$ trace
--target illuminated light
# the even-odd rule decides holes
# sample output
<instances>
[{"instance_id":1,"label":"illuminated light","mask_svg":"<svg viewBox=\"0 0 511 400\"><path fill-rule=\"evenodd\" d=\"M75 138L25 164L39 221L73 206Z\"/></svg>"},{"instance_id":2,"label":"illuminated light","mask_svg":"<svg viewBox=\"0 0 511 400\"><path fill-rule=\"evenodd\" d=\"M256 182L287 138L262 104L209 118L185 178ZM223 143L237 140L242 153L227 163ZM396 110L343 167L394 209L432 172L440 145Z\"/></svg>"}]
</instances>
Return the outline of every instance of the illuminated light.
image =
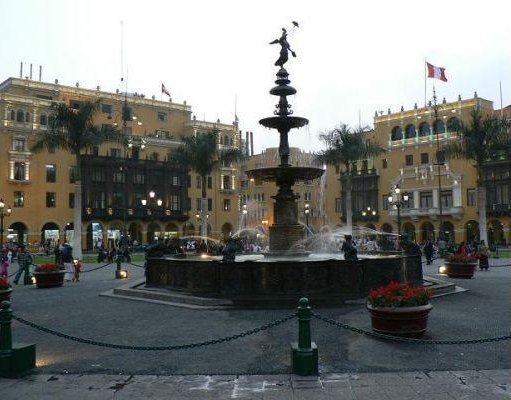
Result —
<instances>
[{"instance_id":1,"label":"illuminated light","mask_svg":"<svg viewBox=\"0 0 511 400\"><path fill-rule=\"evenodd\" d=\"M123 279L127 278L128 276L128 271L126 270L121 270L119 273L120 278Z\"/></svg>"},{"instance_id":2,"label":"illuminated light","mask_svg":"<svg viewBox=\"0 0 511 400\"><path fill-rule=\"evenodd\" d=\"M447 271L447 269L445 265L441 265L438 269L439 274L445 274Z\"/></svg>"},{"instance_id":3,"label":"illuminated light","mask_svg":"<svg viewBox=\"0 0 511 400\"><path fill-rule=\"evenodd\" d=\"M31 282L34 286L36 283L36 279L33 275L31 278Z\"/></svg>"},{"instance_id":4,"label":"illuminated light","mask_svg":"<svg viewBox=\"0 0 511 400\"><path fill-rule=\"evenodd\" d=\"M204 253L203 254L202 253L200 257L203 258L208 258L208 255Z\"/></svg>"}]
</instances>

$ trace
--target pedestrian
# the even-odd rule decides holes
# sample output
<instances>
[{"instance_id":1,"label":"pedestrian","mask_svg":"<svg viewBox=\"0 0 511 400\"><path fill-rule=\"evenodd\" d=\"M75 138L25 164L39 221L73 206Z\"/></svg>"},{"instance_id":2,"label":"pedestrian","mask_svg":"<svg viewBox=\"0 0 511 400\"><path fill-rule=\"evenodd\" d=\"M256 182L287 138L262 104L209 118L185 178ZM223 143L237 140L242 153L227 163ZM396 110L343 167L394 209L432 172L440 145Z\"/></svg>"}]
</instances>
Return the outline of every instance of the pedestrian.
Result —
<instances>
[{"instance_id":1,"label":"pedestrian","mask_svg":"<svg viewBox=\"0 0 511 400\"><path fill-rule=\"evenodd\" d=\"M13 253L11 249L10 248L7 252L7 258L9 265L12 263Z\"/></svg>"},{"instance_id":2,"label":"pedestrian","mask_svg":"<svg viewBox=\"0 0 511 400\"><path fill-rule=\"evenodd\" d=\"M432 261L434 250L433 243L431 239L428 239L425 245L423 250L426 257L427 265L429 265L433 262Z\"/></svg>"},{"instance_id":3,"label":"pedestrian","mask_svg":"<svg viewBox=\"0 0 511 400\"><path fill-rule=\"evenodd\" d=\"M54 248L55 264L59 265L63 264L61 262L61 254L60 245L60 241L58 241L55 246Z\"/></svg>"},{"instance_id":4,"label":"pedestrian","mask_svg":"<svg viewBox=\"0 0 511 400\"><path fill-rule=\"evenodd\" d=\"M9 264L7 256L4 251L0 256L0 277L8 277L8 269L10 264Z\"/></svg>"},{"instance_id":5,"label":"pedestrian","mask_svg":"<svg viewBox=\"0 0 511 400\"><path fill-rule=\"evenodd\" d=\"M82 266L80 262L77 260L74 264L74 275L72 281L74 282L78 282L79 280L81 270Z\"/></svg>"},{"instance_id":6,"label":"pedestrian","mask_svg":"<svg viewBox=\"0 0 511 400\"><path fill-rule=\"evenodd\" d=\"M343 244L342 245L341 249L344 253L344 259L348 261L357 261L358 259L357 254L357 250L352 241L352 236L350 235L345 235L345 240Z\"/></svg>"},{"instance_id":7,"label":"pedestrian","mask_svg":"<svg viewBox=\"0 0 511 400\"><path fill-rule=\"evenodd\" d=\"M61 252L61 256L62 264L64 265L65 269L65 274L64 279L67 281L71 281L73 277L74 273L73 260L72 252L72 248L66 241Z\"/></svg>"},{"instance_id":8,"label":"pedestrian","mask_svg":"<svg viewBox=\"0 0 511 400\"><path fill-rule=\"evenodd\" d=\"M33 262L32 256L26 249L24 245L19 246L19 252L17 257L17 261L19 266L19 268L13 281L17 285L22 274L24 271L24 282L27 282L28 278L30 275L30 271L29 269Z\"/></svg>"},{"instance_id":9,"label":"pedestrian","mask_svg":"<svg viewBox=\"0 0 511 400\"><path fill-rule=\"evenodd\" d=\"M482 239L478 247L478 254L479 264L480 270L488 270L489 268L489 255L490 255L488 247L485 245L485 241L483 240Z\"/></svg>"}]
</instances>

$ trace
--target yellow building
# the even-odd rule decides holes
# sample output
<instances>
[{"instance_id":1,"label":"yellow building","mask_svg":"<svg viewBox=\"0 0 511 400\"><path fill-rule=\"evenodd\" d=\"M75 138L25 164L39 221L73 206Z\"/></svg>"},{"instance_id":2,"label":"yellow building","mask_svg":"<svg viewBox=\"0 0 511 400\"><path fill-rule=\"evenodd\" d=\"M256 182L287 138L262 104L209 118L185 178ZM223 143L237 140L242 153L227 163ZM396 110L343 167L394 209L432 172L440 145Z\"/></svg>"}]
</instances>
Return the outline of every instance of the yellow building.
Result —
<instances>
[{"instance_id":1,"label":"yellow building","mask_svg":"<svg viewBox=\"0 0 511 400\"><path fill-rule=\"evenodd\" d=\"M11 241L37 244L45 241L72 240L72 226L74 199L73 171L74 157L65 151L45 152L34 154L30 150L36 132L47 129L52 102L61 102L78 109L82 102L99 102L95 123L122 127L129 140L129 146L125 147L118 143L105 143L83 155L82 160L90 168L92 187L83 186L82 193L83 212L82 241L84 248L91 249L100 238L105 243L115 241L124 227L139 242L148 242L155 236L181 236L185 234L199 234L199 223L194 214L200 203L200 181L193 171L181 179L176 175L169 175L177 166L168 166L168 155L179 146L181 137L214 130L219 131L218 148L240 148L240 139L237 124L201 121L192 116L191 105L160 101L135 93L112 93L81 88L77 83L75 87L24 79L10 78L0 84L0 195L8 206L12 206L12 214L4 220L5 229L4 242ZM236 185L237 170L230 166L218 168L208 179L208 221L210 234L217 238L234 230L238 218ZM155 201L153 209L141 208L141 197L147 198L151 190L155 190L155 199L161 199L161 207ZM122 111L126 104L130 109L129 119L124 127ZM105 170L97 174L114 174L100 179L95 175L98 165L105 165ZM125 185L125 177L118 174L124 170L128 171L129 185ZM130 169L138 166L143 172L137 174ZM160 177L171 178L172 182L161 182Z\"/></svg>"},{"instance_id":2,"label":"yellow building","mask_svg":"<svg viewBox=\"0 0 511 400\"><path fill-rule=\"evenodd\" d=\"M274 182L262 182L252 179L248 179L243 173L241 179L240 215L239 228L256 228L267 233L267 228L273 224L273 206L274 200L270 197L277 193L277 188ZM308 225L311 230L316 231L325 224L325 179L323 178L317 180L304 182L298 182L293 187L293 191L301 197L297 200L298 206L299 220L304 226ZM241 171L277 166L280 162L277 148L267 148L262 153L251 156L242 167ZM291 147L289 161L293 167L319 166L314 162L314 153L301 151L300 149Z\"/></svg>"},{"instance_id":3,"label":"yellow building","mask_svg":"<svg viewBox=\"0 0 511 400\"><path fill-rule=\"evenodd\" d=\"M437 150L449 141L458 140L461 126L469 123L471 110L478 108L485 114L495 113L492 102L478 97L476 93L474 98L449 102L443 101L438 104L436 121L434 109L431 105L420 108L416 106L412 109L376 114L374 118L374 130L367 134L387 150L373 160L361 160L354 164L353 181L353 225L365 226L381 231L397 233L397 209L389 201L389 196L396 186L400 189L401 200L407 197L400 208L401 231L421 243L428 238L436 239L442 222L442 233L446 240L453 242L471 241L479 237L479 217L477 207L477 181L476 170L470 161L447 159L440 166L436 162ZM487 162L483 179L487 188L487 220L488 238L490 243L505 243L511 240L510 160L502 156ZM337 190L328 196L327 213L333 224L343 219L343 199L339 181L339 168L327 167L328 193L333 187ZM395 192L393 202L397 201Z\"/></svg>"}]
</instances>

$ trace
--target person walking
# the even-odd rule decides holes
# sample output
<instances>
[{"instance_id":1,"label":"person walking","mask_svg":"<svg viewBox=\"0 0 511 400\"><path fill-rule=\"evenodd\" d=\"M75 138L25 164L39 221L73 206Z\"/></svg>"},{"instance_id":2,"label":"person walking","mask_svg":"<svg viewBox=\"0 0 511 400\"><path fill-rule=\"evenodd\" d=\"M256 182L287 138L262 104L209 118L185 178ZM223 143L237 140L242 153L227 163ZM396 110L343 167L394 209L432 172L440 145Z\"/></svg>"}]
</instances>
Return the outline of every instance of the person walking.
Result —
<instances>
[{"instance_id":1,"label":"person walking","mask_svg":"<svg viewBox=\"0 0 511 400\"><path fill-rule=\"evenodd\" d=\"M27 282L27 279L30 275L30 271L29 269L33 262L32 256L23 245L18 249L20 250L17 256L17 260L19 268L13 281L17 286L22 273L24 272L24 282Z\"/></svg>"},{"instance_id":2,"label":"person walking","mask_svg":"<svg viewBox=\"0 0 511 400\"><path fill-rule=\"evenodd\" d=\"M431 265L434 251L433 243L431 239L428 239L424 247L424 253L426 257L427 265Z\"/></svg>"},{"instance_id":3,"label":"person walking","mask_svg":"<svg viewBox=\"0 0 511 400\"><path fill-rule=\"evenodd\" d=\"M489 268L489 255L490 255L488 247L485 245L485 241L483 240L482 239L478 247L478 252L479 264L480 270L488 270Z\"/></svg>"},{"instance_id":4,"label":"person walking","mask_svg":"<svg viewBox=\"0 0 511 400\"><path fill-rule=\"evenodd\" d=\"M8 277L8 268L10 264L8 261L7 254L6 256L5 252L2 252L0 255L0 277Z\"/></svg>"}]
</instances>

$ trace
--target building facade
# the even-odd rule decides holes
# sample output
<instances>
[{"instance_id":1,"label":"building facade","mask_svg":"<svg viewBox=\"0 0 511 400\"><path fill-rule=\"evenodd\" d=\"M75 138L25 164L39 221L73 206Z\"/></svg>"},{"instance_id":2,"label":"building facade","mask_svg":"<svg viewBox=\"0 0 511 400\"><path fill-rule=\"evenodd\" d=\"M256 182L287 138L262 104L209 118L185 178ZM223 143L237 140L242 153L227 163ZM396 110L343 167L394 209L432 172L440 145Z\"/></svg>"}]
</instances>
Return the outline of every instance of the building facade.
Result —
<instances>
[{"instance_id":1,"label":"building facade","mask_svg":"<svg viewBox=\"0 0 511 400\"><path fill-rule=\"evenodd\" d=\"M388 200L394 188L399 187L402 196L407 195L407 201L402 201L400 209L401 233L419 242L439 238L439 229L446 241L455 242L478 240L479 236L479 218L477 204L477 170L470 161L449 159L437 163L436 153L445 143L459 139L462 126L469 123L471 110L478 107L485 115L496 114L491 101L480 98L475 94L474 98L450 102L442 101L437 108L436 119L434 106L419 107L394 113L390 112L377 114L374 118L374 130L367 135L386 149L385 153L370 160L361 160L353 164L352 181L353 192L352 196L353 218L354 225L364 226L380 231L397 233L397 208ZM487 189L487 202L488 236L490 243L504 244L511 242L511 212L510 183L511 163L507 154L496 154L495 158L487 161L482 179ZM327 167L327 188L337 187L337 191L328 196L327 211L328 216L334 215L333 221L341 225L344 219L345 205L344 192L339 182L340 172L338 167Z\"/></svg>"},{"instance_id":2,"label":"building facade","mask_svg":"<svg viewBox=\"0 0 511 400\"><path fill-rule=\"evenodd\" d=\"M180 166L171 164L169 156L181 143L181 137L214 130L218 132L218 148L239 148L241 137L236 123L230 124L196 120L189 105L161 101L135 93L114 93L69 86L26 79L10 78L0 84L0 195L7 205L12 206L12 214L4 220L5 242L11 241L38 245L43 242L73 241L74 176L75 158L65 151L33 153L31 149L36 132L48 129L52 103L61 102L77 110L84 101L97 102L96 126L117 127L126 135L128 145L106 142L81 157L82 177L82 246L91 250L100 238L103 243L115 243L124 228L138 242L149 242L156 237L199 235L199 222L195 215L200 206L200 178L192 171L186 171ZM211 236L218 238L233 231L238 219L237 172L236 168L230 165L218 168L207 180L208 212L208 230ZM150 192L155 192L154 199L149 198ZM129 115L123 115L128 105ZM144 207L142 199L147 200Z\"/></svg>"}]
</instances>

